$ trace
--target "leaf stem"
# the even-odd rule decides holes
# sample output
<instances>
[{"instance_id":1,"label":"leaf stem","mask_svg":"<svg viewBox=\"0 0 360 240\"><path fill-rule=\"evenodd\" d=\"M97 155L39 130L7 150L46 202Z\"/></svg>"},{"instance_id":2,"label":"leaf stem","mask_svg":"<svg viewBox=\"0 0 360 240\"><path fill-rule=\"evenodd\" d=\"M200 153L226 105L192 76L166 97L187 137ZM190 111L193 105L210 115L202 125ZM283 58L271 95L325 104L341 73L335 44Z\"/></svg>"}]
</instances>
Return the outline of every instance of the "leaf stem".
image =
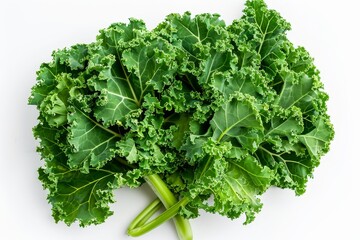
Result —
<instances>
[{"instance_id":1,"label":"leaf stem","mask_svg":"<svg viewBox=\"0 0 360 240\"><path fill-rule=\"evenodd\" d=\"M149 222L141 226L136 227L131 229L129 227L128 232L129 235L134 237L142 235L148 232L162 224L172 218L174 218L174 221L181 216L177 215L179 211L179 209L187 204L190 200L189 198L185 197L169 208L157 217ZM179 228L177 228L180 240L192 240L192 233L188 227L186 223L186 225L178 224L178 225L183 231L179 232ZM180 233L185 233L181 236ZM186 222L182 222L180 223L184 223Z\"/></svg>"},{"instance_id":2,"label":"leaf stem","mask_svg":"<svg viewBox=\"0 0 360 240\"><path fill-rule=\"evenodd\" d=\"M186 205L189 201L180 206L176 209L172 210L171 214L165 212L158 217L162 216L161 218L157 218L148 223L147 223L150 218L161 208L161 201L166 209L170 209L174 205L179 203L175 196L168 188L165 182L161 179L159 175L153 174L154 175L145 176L144 179L149 185L157 196L158 198L152 202L132 221L128 228L128 234L132 236L139 236L155 228L171 218L174 217L173 220L180 240L192 240L192 232L190 224L188 220L179 215L175 216L178 212L179 208ZM124 159L116 156L116 160L121 164L133 169L136 167L129 163Z\"/></svg>"},{"instance_id":3,"label":"leaf stem","mask_svg":"<svg viewBox=\"0 0 360 240\"><path fill-rule=\"evenodd\" d=\"M147 206L131 223L128 228L129 229L134 229L143 226L150 218L152 216L159 210L162 206L161 202L159 198L157 198Z\"/></svg>"},{"instance_id":4,"label":"leaf stem","mask_svg":"<svg viewBox=\"0 0 360 240\"><path fill-rule=\"evenodd\" d=\"M191 227L189 221L178 214L180 207L185 206L189 202L189 198L184 198L178 202L178 201L172 192L168 188L166 184L157 174L154 174L149 176L144 177L145 181L147 182L163 204L167 210L154 219L149 222L146 221L156 212L155 210L157 207L154 201L138 215L130 225L128 229L128 234L131 236L139 236L146 233L151 230L157 227L163 223L171 218L173 218L176 229L180 240L192 240L192 232Z\"/></svg>"}]
</instances>

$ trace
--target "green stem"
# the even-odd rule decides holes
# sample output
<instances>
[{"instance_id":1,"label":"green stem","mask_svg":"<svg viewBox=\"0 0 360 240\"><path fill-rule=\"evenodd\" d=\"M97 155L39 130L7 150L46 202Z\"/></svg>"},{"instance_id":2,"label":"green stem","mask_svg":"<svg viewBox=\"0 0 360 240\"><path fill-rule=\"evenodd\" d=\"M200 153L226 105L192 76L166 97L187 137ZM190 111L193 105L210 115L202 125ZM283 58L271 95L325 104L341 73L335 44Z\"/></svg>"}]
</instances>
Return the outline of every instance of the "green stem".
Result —
<instances>
[{"instance_id":1,"label":"green stem","mask_svg":"<svg viewBox=\"0 0 360 240\"><path fill-rule=\"evenodd\" d=\"M128 228L129 229L134 229L143 226L162 206L161 202L159 198L157 198L147 206L132 222Z\"/></svg>"},{"instance_id":2,"label":"green stem","mask_svg":"<svg viewBox=\"0 0 360 240\"><path fill-rule=\"evenodd\" d=\"M128 228L128 233L129 235L134 237L142 235L152 230L167 221L173 217L176 222L176 218L181 216L178 215L178 213L180 208L184 206L191 200L185 197L169 208L161 214L154 219L147 223L141 226L136 227L132 229ZM181 237L179 233L179 239L188 239L188 240L192 239L192 235L191 231L186 234L182 236ZM180 226L183 227L183 228L188 226Z\"/></svg>"},{"instance_id":3,"label":"green stem","mask_svg":"<svg viewBox=\"0 0 360 240\"><path fill-rule=\"evenodd\" d=\"M147 227L147 230L140 234L142 227L147 225L145 224L161 207L160 201L162 202L166 209L168 209L177 203L177 199L173 194L168 188L166 184L157 174L154 174L143 178L150 186L159 199L156 199L147 207L133 220L128 229L129 235L133 235L131 233L133 229L138 229L134 231L141 235L156 227L151 228ZM192 232L190 224L188 220L178 215L173 219L180 240L192 240ZM130 168L134 169L136 167L134 165L130 164L125 160L121 158L117 157L116 160L121 164ZM162 222L155 226L158 226L165 221L162 221ZM167 220L174 216L170 216L172 217L166 219Z\"/></svg>"},{"instance_id":4,"label":"green stem","mask_svg":"<svg viewBox=\"0 0 360 240\"><path fill-rule=\"evenodd\" d=\"M144 178L145 180L149 185L164 205L166 209L167 208L168 208L175 204L177 201L176 197L173 194L168 188L166 184L157 174L152 174L154 175L146 176Z\"/></svg>"},{"instance_id":5,"label":"green stem","mask_svg":"<svg viewBox=\"0 0 360 240\"><path fill-rule=\"evenodd\" d=\"M155 228L163 223L173 217L176 229L180 240L192 240L192 233L190 224L188 220L179 215L177 215L180 207L184 205L179 205L179 203L186 204L188 200L178 202L176 198L173 194L168 188L164 181L156 174L144 177L144 178L161 201L167 210L156 218L148 223L144 224L156 211L154 211L155 207L155 202L151 203L148 207L139 214L130 225L128 229L128 234L132 236L139 236ZM175 205L178 208L174 208ZM170 211L168 210L173 209Z\"/></svg>"},{"instance_id":6,"label":"green stem","mask_svg":"<svg viewBox=\"0 0 360 240\"><path fill-rule=\"evenodd\" d=\"M190 198L185 197L176 203L176 199L158 175L152 175L144 178L149 184L167 209L161 214L150 222L146 221L151 218L152 203L135 219L132 225L128 229L128 234L133 237L142 235L148 232L157 227L169 219L174 218L175 225L177 229L180 240L187 239L192 239L192 235L185 235L181 233L187 234L187 228L191 231L190 226L182 225L190 223L179 220L180 215L177 215L180 208L186 206L186 204L190 202ZM202 170L200 175L200 179L208 169L212 158L208 157ZM142 223L148 222L145 224ZM139 224L140 220L141 224Z\"/></svg>"}]
</instances>

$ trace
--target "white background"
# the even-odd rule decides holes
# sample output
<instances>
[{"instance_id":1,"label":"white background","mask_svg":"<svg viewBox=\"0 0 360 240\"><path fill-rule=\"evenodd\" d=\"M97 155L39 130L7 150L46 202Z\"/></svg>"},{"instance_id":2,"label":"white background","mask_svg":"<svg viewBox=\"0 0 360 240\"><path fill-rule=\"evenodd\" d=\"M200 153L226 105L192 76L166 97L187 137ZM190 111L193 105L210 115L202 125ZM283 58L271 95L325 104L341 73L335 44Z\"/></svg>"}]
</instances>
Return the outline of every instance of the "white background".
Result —
<instances>
[{"instance_id":1,"label":"white background","mask_svg":"<svg viewBox=\"0 0 360 240\"><path fill-rule=\"evenodd\" d=\"M0 0L0 7L0 147L0 240L98 240L133 239L125 234L126 227L135 216L154 196L146 186L136 190L122 189L116 192L117 203L111 206L115 213L103 224L82 229L76 225L69 227L62 223L56 225L51 216L50 208L46 200L46 194L37 178L37 169L41 164L39 156L34 150L37 144L32 135L31 128L36 124L37 110L32 106L27 106L27 99L36 77L35 73L41 62L49 61L52 50L76 44L93 42L99 30L115 22L126 22L129 17L143 18L151 29L169 13L189 10L194 13L211 12L219 12L227 23L241 16L244 0L100 0ZM358 36L360 21L357 0L266 0L269 6L278 10L292 25L289 37L295 44L305 46L315 59L316 65L320 69L326 92L330 94L329 112L336 131L335 139L332 143L330 152L323 158L320 166L314 173L314 178L309 181L307 192L302 197L295 197L293 192L272 188L262 198L264 205L263 209L254 222L246 227L242 225L243 219L232 221L220 216L203 213L201 217L191 221L195 240L228 239L257 240L263 239L290 240L311 239L337 239L356 240L360 239L359 227L360 209L360 191L359 122L360 69L359 54L360 40ZM139 240L160 239L177 239L172 224L168 223L150 233L138 238Z\"/></svg>"}]
</instances>

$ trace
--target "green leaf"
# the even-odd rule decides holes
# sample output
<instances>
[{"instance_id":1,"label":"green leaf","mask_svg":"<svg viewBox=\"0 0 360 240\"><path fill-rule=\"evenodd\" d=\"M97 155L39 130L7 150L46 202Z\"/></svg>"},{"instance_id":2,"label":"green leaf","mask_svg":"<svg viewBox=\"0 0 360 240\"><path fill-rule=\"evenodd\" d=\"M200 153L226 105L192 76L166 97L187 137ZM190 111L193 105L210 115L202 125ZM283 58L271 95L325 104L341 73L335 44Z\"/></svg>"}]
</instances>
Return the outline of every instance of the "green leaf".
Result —
<instances>
[{"instance_id":1,"label":"green leaf","mask_svg":"<svg viewBox=\"0 0 360 240\"><path fill-rule=\"evenodd\" d=\"M186 155L185 155L190 163L190 164L194 164L197 160L205 157L205 153L203 152L203 148L206 142L208 142L211 137L212 133L211 128L204 129L204 126L195 121L190 121L189 124L189 130L190 130L189 134L180 149L181 150L185 151Z\"/></svg>"},{"instance_id":2,"label":"green leaf","mask_svg":"<svg viewBox=\"0 0 360 240\"><path fill-rule=\"evenodd\" d=\"M60 63L59 54L56 52L52 53L53 58L52 62L48 63L43 63L40 68L37 72L37 80L36 85L33 85L31 95L29 99L29 104L33 105L37 105L38 108L42 102L55 87L56 87L57 83L56 76L61 73L66 71L66 66Z\"/></svg>"},{"instance_id":3,"label":"green leaf","mask_svg":"<svg viewBox=\"0 0 360 240\"><path fill-rule=\"evenodd\" d=\"M177 129L173 133L173 139L172 144L175 148L179 149L183 144L186 136L189 131L190 125L190 120L191 120L189 115L185 113L181 114L174 114L167 118L166 121L167 122L168 122L175 125Z\"/></svg>"},{"instance_id":4,"label":"green leaf","mask_svg":"<svg viewBox=\"0 0 360 240\"><path fill-rule=\"evenodd\" d=\"M244 67L238 71L234 74L230 76L227 74L222 74L220 73L214 76L214 80L213 85L218 91L222 92L225 98L229 99L233 95L238 92L243 94L247 94L258 98L262 98L262 95L268 94L266 87L266 81L265 77L261 73L261 72L252 68L248 67Z\"/></svg>"},{"instance_id":5,"label":"green leaf","mask_svg":"<svg viewBox=\"0 0 360 240\"><path fill-rule=\"evenodd\" d=\"M235 19L231 25L229 25L227 29L234 46L233 52L237 59L237 66L240 70L245 67L249 67L253 68L261 63L261 57L258 53L256 49L252 46L254 43L252 42L254 37L258 35L256 27L252 26L254 25L243 19ZM259 43L254 44L256 45Z\"/></svg>"},{"instance_id":6,"label":"green leaf","mask_svg":"<svg viewBox=\"0 0 360 240\"><path fill-rule=\"evenodd\" d=\"M225 25L224 21L219 19L219 15L215 14L214 15L208 14L197 15L195 18L192 18L190 13L186 12L184 15L174 14L169 15L166 20L170 24L173 38L181 40L181 45L183 49L195 58L198 56L203 49L202 49L201 45L211 44L213 45L218 39L222 39L227 33L222 29L226 26Z\"/></svg>"},{"instance_id":7,"label":"green leaf","mask_svg":"<svg viewBox=\"0 0 360 240\"><path fill-rule=\"evenodd\" d=\"M108 164L101 169L90 168L88 174L84 174L78 169L70 169L68 165L65 150L66 129L50 127L45 123L40 123L34 130L34 135L40 139L40 146L39 150L45 162L45 166L39 169L39 178L42 182L44 187L49 190L48 201L52 204L53 216L56 221L63 221L69 225L78 220L81 226L102 223L106 218L112 214L108 205L113 202L113 190L118 188L126 181L122 177L120 168L112 164Z\"/></svg>"},{"instance_id":8,"label":"green leaf","mask_svg":"<svg viewBox=\"0 0 360 240\"><path fill-rule=\"evenodd\" d=\"M78 170L66 168L66 164L56 163L57 169L39 169L39 178L43 183L45 188L48 188L52 190L48 196L48 201L52 204L53 216L56 221L63 221L69 225L78 220L81 226L85 226L91 224L98 224L104 222L106 218L113 214L109 209L108 203L114 203L113 194L113 190L119 188L122 184L122 178L120 173L113 172L107 168L99 169L90 168L88 174L84 174ZM55 161L61 161L57 157ZM59 167L63 165L63 169Z\"/></svg>"},{"instance_id":9,"label":"green leaf","mask_svg":"<svg viewBox=\"0 0 360 240\"><path fill-rule=\"evenodd\" d=\"M196 163L197 165L194 171L193 180L187 187L187 192L192 199L196 199L198 195L209 195L214 188L221 184L224 179L224 175L228 165L227 161L223 157L219 156L217 151L221 150L216 148L213 142L209 141L204 143L204 148L210 148L208 149L204 149L205 154L200 158L198 158ZM203 208L203 203L197 206Z\"/></svg>"},{"instance_id":10,"label":"green leaf","mask_svg":"<svg viewBox=\"0 0 360 240\"><path fill-rule=\"evenodd\" d=\"M228 161L228 169L225 174L223 184L219 185L214 191L214 202L215 200L214 209L223 215L226 215L231 218L237 218L240 214L245 213L247 217L245 223L250 223L254 218L254 214L260 211L262 205L257 196L261 194L269 187L273 177L273 173L268 167L263 167L257 163L256 159L250 156L248 156L242 159L234 159Z\"/></svg>"},{"instance_id":11,"label":"green leaf","mask_svg":"<svg viewBox=\"0 0 360 240\"><path fill-rule=\"evenodd\" d=\"M102 30L100 35L97 38L97 44L93 44L90 49L91 56L89 64L89 70L98 72L98 78L94 79L91 84L95 89L101 93L94 111L95 117L106 125L111 125L116 123L125 121L127 115L140 107L141 101L140 95L144 95L145 91L141 90L143 85L140 83L138 78L127 70L122 59L122 54L129 46L131 41L146 32L144 24L142 21L132 19L128 25L119 23L111 25L108 29Z\"/></svg>"},{"instance_id":12,"label":"green leaf","mask_svg":"<svg viewBox=\"0 0 360 240\"><path fill-rule=\"evenodd\" d=\"M153 89L160 91L162 91L165 85L169 85L174 73L176 69L175 58L175 52L172 45L160 38L156 37L154 39L150 39L147 41L141 41L138 45L133 47L129 50L124 51L122 55L124 64L137 78L132 80L132 88L135 93L137 101L141 102L144 96Z\"/></svg>"},{"instance_id":13,"label":"green leaf","mask_svg":"<svg viewBox=\"0 0 360 240\"><path fill-rule=\"evenodd\" d=\"M73 46L69 49L65 49L56 53L59 57L61 63L66 65L66 66L70 67L70 70L75 72L75 70L81 70L85 69L86 65L86 60L88 60L88 45L84 44L78 44Z\"/></svg>"},{"instance_id":14,"label":"green leaf","mask_svg":"<svg viewBox=\"0 0 360 240\"><path fill-rule=\"evenodd\" d=\"M294 134L298 134L302 132L303 130L302 117L301 112L297 111L291 116L278 116L274 117L271 121L271 128L269 128L269 131L265 134L269 135L273 135L271 134L277 135L288 136Z\"/></svg>"},{"instance_id":15,"label":"green leaf","mask_svg":"<svg viewBox=\"0 0 360 240\"><path fill-rule=\"evenodd\" d=\"M115 23L111 24L107 29L100 30L100 35L97 36L97 42L101 44L103 50L108 53L114 54L119 59L121 59L121 53L119 50L123 49L129 46L129 44L132 40L137 38L141 38L144 33L148 32L146 28L145 23L141 20L130 18L129 24L119 23Z\"/></svg>"},{"instance_id":16,"label":"green leaf","mask_svg":"<svg viewBox=\"0 0 360 240\"><path fill-rule=\"evenodd\" d=\"M38 79L37 85L32 88L32 95L29 100L29 104L36 104L41 111L41 115L46 118L47 122L52 126L56 126L57 127L66 124L68 111L67 106L70 98L75 98L78 94L82 93L85 86L84 74L74 70L84 69L86 59L88 58L87 45L79 44L68 49L64 49L53 53L53 61L49 64L43 64L37 73Z\"/></svg>"},{"instance_id":17,"label":"green leaf","mask_svg":"<svg viewBox=\"0 0 360 240\"><path fill-rule=\"evenodd\" d=\"M333 128L329 121L327 116L324 116L319 119L315 122L315 127L312 131L305 134L303 134L299 136L299 140L305 145L309 152L311 156L317 160L329 150L329 145L330 141L334 138Z\"/></svg>"},{"instance_id":18,"label":"green leaf","mask_svg":"<svg viewBox=\"0 0 360 240\"><path fill-rule=\"evenodd\" d=\"M257 159L263 164L268 166L276 171L276 178L275 185L276 185L282 188L290 188L295 190L298 195L304 193L306 185L307 179L312 173L315 166L315 164L309 156L304 154L298 154L294 151L284 151L278 152L267 145L260 147L256 153Z\"/></svg>"},{"instance_id":19,"label":"green leaf","mask_svg":"<svg viewBox=\"0 0 360 240\"><path fill-rule=\"evenodd\" d=\"M302 133L304 130L303 116L301 110L296 107L292 107L287 111L283 111L277 112L275 116L271 119L269 128L267 130L265 136L267 139L267 141L280 147L285 143L282 139L286 137L288 140L294 142L298 135Z\"/></svg>"},{"instance_id":20,"label":"green leaf","mask_svg":"<svg viewBox=\"0 0 360 240\"><path fill-rule=\"evenodd\" d=\"M183 15L175 14L171 14L166 18L166 22L160 25L161 29L155 29L161 33L166 32L166 37L177 49L177 57L179 64L179 72L185 75L193 89L199 89L200 87L199 83L208 81L211 77L212 74L217 68L218 70L228 68L231 59L228 51L231 46L229 43L228 33L225 29L225 22L219 19L219 14L202 14L192 17L190 13L187 12Z\"/></svg>"},{"instance_id":21,"label":"green leaf","mask_svg":"<svg viewBox=\"0 0 360 240\"><path fill-rule=\"evenodd\" d=\"M60 73L55 78L57 84L53 90L49 92L40 105L40 108L42 112L42 116L45 117L49 125L58 127L63 125L67 123L68 107L70 99L76 98L81 93L83 88L85 87L83 78L72 78L70 73Z\"/></svg>"},{"instance_id":22,"label":"green leaf","mask_svg":"<svg viewBox=\"0 0 360 240\"><path fill-rule=\"evenodd\" d=\"M255 0L251 1L247 1L242 19L250 24L245 24L246 27L252 28L252 30L248 30L248 33L253 34L249 36L250 43L261 57L261 64L265 71L271 75L274 76L285 62L285 58L286 56L283 50L287 41L286 37L284 33L290 29L290 24L283 19L279 14L279 13L273 10L269 10L263 0Z\"/></svg>"},{"instance_id":23,"label":"green leaf","mask_svg":"<svg viewBox=\"0 0 360 240\"><path fill-rule=\"evenodd\" d=\"M113 190L122 186L139 187L144 181L144 177L155 173L166 179L181 200L153 222L142 226L150 217L153 207L144 218L137 219L136 234L149 229L179 212L186 217L197 217L200 209L234 218L246 214L246 223L250 223L261 208L260 196L271 186L294 189L297 195L304 194L307 182L320 162L320 157L329 150L329 144L335 133L327 114L327 96L320 81L320 75L310 54L302 47L296 47L285 37L290 26L275 10L269 10L263 0L247 0L242 18L228 25L216 14L202 14L193 16L188 12L182 15L171 14L153 30L147 30L142 20L130 19L128 24L116 23L101 31L95 42L88 44L80 44L54 52L52 62L42 64L37 74L37 84L33 87L29 103L37 106L39 113L39 123L34 129L34 135L40 142L38 150L45 165L39 169L39 177L45 188L49 190L49 201L53 208L53 215L56 221L63 221L68 224L78 221L82 226L101 223L112 214L108 205L113 202Z\"/></svg>"},{"instance_id":24,"label":"green leaf","mask_svg":"<svg viewBox=\"0 0 360 240\"><path fill-rule=\"evenodd\" d=\"M137 162L139 157L138 155L138 151L135 145L135 141L131 138L124 140L119 140L121 141L117 142L117 147L119 155L123 157L126 157L126 159L130 164L135 163Z\"/></svg>"},{"instance_id":25,"label":"green leaf","mask_svg":"<svg viewBox=\"0 0 360 240\"><path fill-rule=\"evenodd\" d=\"M39 149L46 164L39 169L39 178L42 182L44 187L49 190L48 200L52 206L53 216L56 221L63 221L69 225L77 221L82 227L91 224L98 224L104 222L112 213L109 208L109 204L114 202L113 190L125 185L132 187L137 187L140 185L139 178L140 178L138 169L129 171L126 165L125 166L116 162L109 162L100 169L92 168L88 168L88 173L84 173L81 169L71 169L68 164L68 158L65 153L66 149L66 137L67 131L63 128L57 128L51 127L43 123L34 128L34 133L36 137L40 139L41 146Z\"/></svg>"},{"instance_id":26,"label":"green leaf","mask_svg":"<svg viewBox=\"0 0 360 240\"><path fill-rule=\"evenodd\" d=\"M313 99L312 95L313 91L313 84L314 80L310 77L304 74L296 74L296 73L284 70L279 73L283 81L283 88L276 101L279 105L286 109L288 109L293 106L296 106L304 110Z\"/></svg>"},{"instance_id":27,"label":"green leaf","mask_svg":"<svg viewBox=\"0 0 360 240\"><path fill-rule=\"evenodd\" d=\"M69 159L68 165L72 168L82 168L85 173L89 170L89 166L99 168L103 166L114 157L115 153L116 143L121 137L120 134L104 127L91 118L88 114L75 107L73 113L69 115L69 121L70 125L68 129L70 133L68 141L71 145L71 151L68 155Z\"/></svg>"},{"instance_id":28,"label":"green leaf","mask_svg":"<svg viewBox=\"0 0 360 240\"><path fill-rule=\"evenodd\" d=\"M212 79L214 74L218 72L222 73L223 72L231 69L231 60L234 59L228 48L227 51L219 51L219 50L209 56L204 63L203 72L204 72L199 78L199 84L204 85L210 84L208 83L212 81Z\"/></svg>"},{"instance_id":29,"label":"green leaf","mask_svg":"<svg viewBox=\"0 0 360 240\"><path fill-rule=\"evenodd\" d=\"M40 123L35 127L34 127L33 131L35 138L40 140L40 146L37 150L41 155L41 156L46 162L48 168L55 167L58 162L53 161L54 158L67 159L67 158L62 148L66 143L66 135L67 131L63 128L57 128L49 126L45 119L40 118Z\"/></svg>"},{"instance_id":30,"label":"green leaf","mask_svg":"<svg viewBox=\"0 0 360 240\"><path fill-rule=\"evenodd\" d=\"M94 109L94 114L97 119L102 121L106 125L111 125L116 123L125 121L127 115L139 109L140 103L133 89L131 82L135 81L133 75L130 75L122 64L116 61L116 58L112 55L108 55L101 59L103 65L99 74L99 78L94 80L93 83L95 90L100 91L100 95L97 102L97 106Z\"/></svg>"},{"instance_id":31,"label":"green leaf","mask_svg":"<svg viewBox=\"0 0 360 240\"><path fill-rule=\"evenodd\" d=\"M216 141L225 141L230 138L234 138L238 140L240 144L244 147L250 149L256 149L261 139L263 128L262 122L259 114L254 104L254 99L247 95L242 95L238 94L238 95L225 104L215 113L213 118L210 122L214 132L213 137Z\"/></svg>"}]
</instances>

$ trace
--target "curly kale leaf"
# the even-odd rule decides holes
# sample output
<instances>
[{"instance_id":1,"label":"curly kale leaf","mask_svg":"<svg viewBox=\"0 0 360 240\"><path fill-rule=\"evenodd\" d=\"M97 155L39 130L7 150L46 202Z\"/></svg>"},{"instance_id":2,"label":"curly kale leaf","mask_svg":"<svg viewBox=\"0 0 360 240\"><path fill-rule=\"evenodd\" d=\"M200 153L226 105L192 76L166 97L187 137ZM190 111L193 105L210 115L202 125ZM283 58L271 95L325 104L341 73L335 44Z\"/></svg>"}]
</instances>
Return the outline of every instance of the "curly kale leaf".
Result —
<instances>
[{"instance_id":1,"label":"curly kale leaf","mask_svg":"<svg viewBox=\"0 0 360 240\"><path fill-rule=\"evenodd\" d=\"M114 201L113 194L113 190L125 184L126 180L122 176L122 171L118 166L109 164L100 169L93 168L89 168L87 173L84 173L78 169L71 169L66 160L67 160L65 140L66 136L66 130L48 126L45 122L39 124L34 130L35 136L41 140L39 150L45 160L45 166L39 169L39 178L43 183L44 188L49 189L48 201L52 204L53 216L56 221L63 221L67 224L70 224L77 220L82 226L101 223L109 216L112 215L108 205Z\"/></svg>"},{"instance_id":2,"label":"curly kale leaf","mask_svg":"<svg viewBox=\"0 0 360 240\"><path fill-rule=\"evenodd\" d=\"M238 174L238 181L230 181L228 177L229 168L234 172L233 160L229 159L225 152L239 152L241 148L241 153L235 155L238 162L246 156L256 161L261 170L269 173L266 186L274 185L283 188L292 188L299 194L304 193L307 181L315 167L319 165L320 157L329 150L329 143L333 137L333 129L326 111L327 95L323 92L318 71L308 53L301 47L297 48L285 37L290 25L276 12L267 8L263 1L248 1L242 17L227 28L229 40L217 39L211 43L218 46L226 42L231 42L232 55L237 60L232 60L236 68L231 65L219 71L208 72L211 88L206 83L202 90L202 95L209 96L216 105L211 105L210 110L203 110L209 115L204 115L202 121L197 123L202 133L196 130L189 133L190 138L183 147L190 165L194 165L194 173L191 177L183 175L191 188L190 194L183 194L191 199L187 210L196 214L199 207L212 212L216 211L231 217L236 213L243 212L248 216L246 223L250 222L261 205L254 207L240 192L232 191L233 199L242 196L242 204L236 207L223 199L231 199L230 195L224 197L214 189L226 189L225 182L230 184L234 189L238 189L245 174ZM213 196L217 207L210 208L203 202ZM216 52L208 51L203 60L215 58ZM210 105L205 100L202 109ZM254 198L262 193L254 191ZM224 145L228 150L218 151ZM210 138L212 151L208 151ZM195 76L200 80L202 76Z\"/></svg>"},{"instance_id":3,"label":"curly kale leaf","mask_svg":"<svg viewBox=\"0 0 360 240\"><path fill-rule=\"evenodd\" d=\"M295 47L286 36L291 25L274 10L269 10L263 0L247 0L242 17L227 26L218 14L171 14L153 30L147 30L142 20L130 19L128 24L116 23L101 31L94 43L80 44L54 52L52 61L41 65L37 75L37 83L32 89L29 104L36 105L39 111L39 124L34 129L34 135L41 141L38 150L45 162L39 171L40 179L49 193L48 200L52 204L54 219L69 224L77 221L82 225L102 223L111 213L109 206L113 201L113 190L123 186L138 187L147 179L164 179L168 184L168 188L186 203L182 207L181 213L187 217L197 216L200 209L234 218L246 214L246 224L252 221L261 208L260 196L271 186L293 189L298 195L305 192L306 184L323 155L327 152L334 133L326 108L327 95L324 91L319 72L308 52L302 47ZM175 197L171 196L174 201L163 203L168 207L174 206Z\"/></svg>"}]
</instances>

